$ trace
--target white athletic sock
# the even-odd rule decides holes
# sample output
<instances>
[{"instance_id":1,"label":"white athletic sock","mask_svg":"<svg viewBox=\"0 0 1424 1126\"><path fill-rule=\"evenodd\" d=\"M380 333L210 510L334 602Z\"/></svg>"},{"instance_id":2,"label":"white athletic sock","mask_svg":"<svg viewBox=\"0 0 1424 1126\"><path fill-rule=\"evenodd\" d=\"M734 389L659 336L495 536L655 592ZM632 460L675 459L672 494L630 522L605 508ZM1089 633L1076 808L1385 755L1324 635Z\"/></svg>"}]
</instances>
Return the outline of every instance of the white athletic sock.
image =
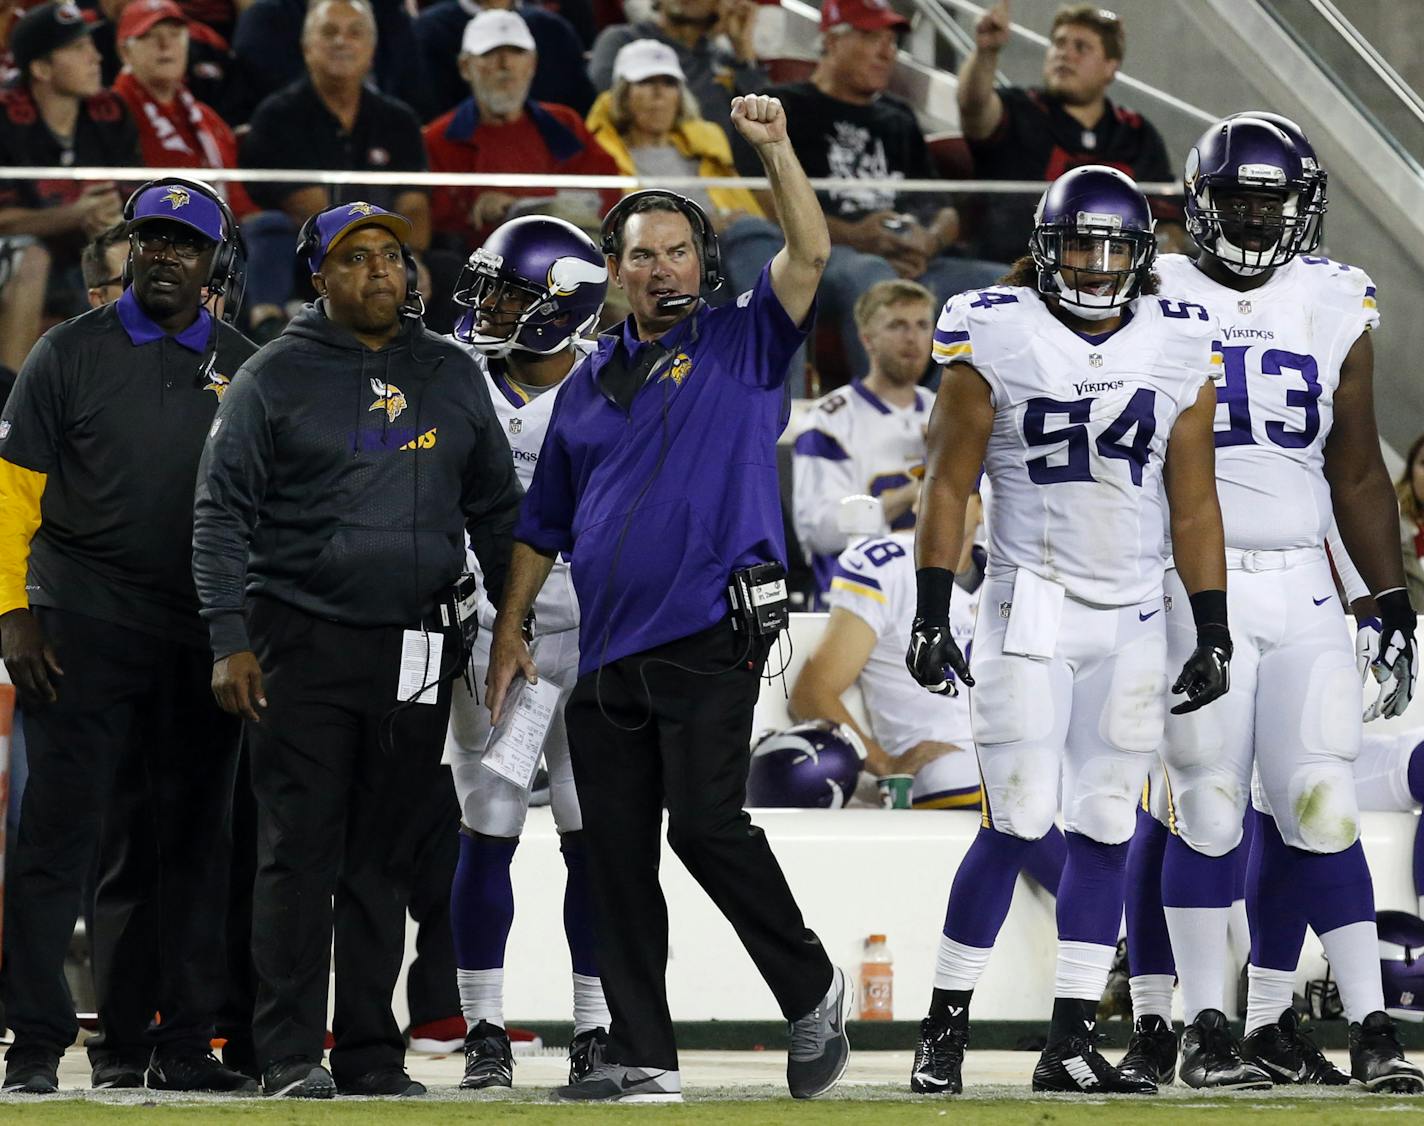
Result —
<instances>
[{"instance_id":1,"label":"white athletic sock","mask_svg":"<svg viewBox=\"0 0 1424 1126\"><path fill-rule=\"evenodd\" d=\"M1352 1023L1362 1021L1369 1013L1384 1009L1377 928L1374 919L1342 926L1319 936L1333 977L1337 982L1347 1021Z\"/></svg>"},{"instance_id":2,"label":"white athletic sock","mask_svg":"<svg viewBox=\"0 0 1424 1126\"><path fill-rule=\"evenodd\" d=\"M575 1036L598 1027L607 1029L612 1021L599 977L574 973L572 977L573 985Z\"/></svg>"},{"instance_id":3,"label":"white athletic sock","mask_svg":"<svg viewBox=\"0 0 1424 1126\"><path fill-rule=\"evenodd\" d=\"M1248 999L1245 1031L1248 1035L1259 1028L1275 1024L1285 1010L1292 1007L1295 976L1294 971L1273 969L1248 965Z\"/></svg>"},{"instance_id":4,"label":"white athletic sock","mask_svg":"<svg viewBox=\"0 0 1424 1126\"><path fill-rule=\"evenodd\" d=\"M959 943L943 935L941 937L933 983L934 988L959 991L971 991L975 989L992 952L992 948L978 948Z\"/></svg>"},{"instance_id":5,"label":"white athletic sock","mask_svg":"<svg viewBox=\"0 0 1424 1126\"><path fill-rule=\"evenodd\" d=\"M1169 974L1150 974L1130 977L1129 985L1134 1023L1148 1016L1158 1016L1170 1025L1172 1020L1171 1011L1172 996L1175 978Z\"/></svg>"},{"instance_id":6,"label":"white athletic sock","mask_svg":"<svg viewBox=\"0 0 1424 1126\"><path fill-rule=\"evenodd\" d=\"M1164 910L1182 991L1185 1022L1189 1024L1205 1009L1225 1010L1224 989L1228 947L1228 930L1231 908L1185 908L1167 906Z\"/></svg>"},{"instance_id":7,"label":"white athletic sock","mask_svg":"<svg viewBox=\"0 0 1424 1126\"><path fill-rule=\"evenodd\" d=\"M504 1028L503 1003L503 988L504 968L477 970L457 969L457 976L462 1012L470 1029L483 1020Z\"/></svg>"},{"instance_id":8,"label":"white athletic sock","mask_svg":"<svg viewBox=\"0 0 1424 1126\"><path fill-rule=\"evenodd\" d=\"M1073 941L1059 941L1055 977L1054 997L1097 1001L1101 999L1115 953L1115 946Z\"/></svg>"}]
</instances>

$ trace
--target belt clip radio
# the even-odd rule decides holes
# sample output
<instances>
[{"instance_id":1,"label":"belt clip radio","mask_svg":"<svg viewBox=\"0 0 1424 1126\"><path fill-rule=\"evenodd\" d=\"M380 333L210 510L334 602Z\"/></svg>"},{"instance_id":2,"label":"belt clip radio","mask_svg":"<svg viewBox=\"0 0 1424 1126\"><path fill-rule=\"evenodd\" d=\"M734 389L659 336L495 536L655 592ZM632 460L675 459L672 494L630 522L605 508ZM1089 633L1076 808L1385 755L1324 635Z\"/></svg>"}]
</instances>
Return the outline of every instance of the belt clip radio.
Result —
<instances>
[{"instance_id":1,"label":"belt clip radio","mask_svg":"<svg viewBox=\"0 0 1424 1126\"><path fill-rule=\"evenodd\" d=\"M439 605L442 627L458 626L460 633L461 657L459 669L463 673L468 665L479 630L477 613L478 599L478 581L475 575L465 572L448 588Z\"/></svg>"},{"instance_id":2,"label":"belt clip radio","mask_svg":"<svg viewBox=\"0 0 1424 1126\"><path fill-rule=\"evenodd\" d=\"M732 572L728 590L732 608L732 626L738 632L744 632L753 637L773 637L787 627L789 602L785 579L786 573L784 566L778 562L758 564Z\"/></svg>"}]
</instances>

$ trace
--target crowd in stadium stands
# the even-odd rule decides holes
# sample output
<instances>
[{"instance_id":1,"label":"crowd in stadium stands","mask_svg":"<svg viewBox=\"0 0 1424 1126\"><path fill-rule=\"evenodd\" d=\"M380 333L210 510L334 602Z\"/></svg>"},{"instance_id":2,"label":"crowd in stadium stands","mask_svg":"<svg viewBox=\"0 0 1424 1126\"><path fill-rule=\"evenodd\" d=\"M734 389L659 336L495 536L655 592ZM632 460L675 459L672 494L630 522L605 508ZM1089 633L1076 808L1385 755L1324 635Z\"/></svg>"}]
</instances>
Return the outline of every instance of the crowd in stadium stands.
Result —
<instances>
[{"instance_id":1,"label":"crowd in stadium stands","mask_svg":"<svg viewBox=\"0 0 1424 1126\"><path fill-rule=\"evenodd\" d=\"M633 174L645 177L757 175L756 157L726 131L733 96L768 89L787 104L797 154L812 176L854 179L939 176L911 107L887 91L908 20L880 0L829 0L822 6L820 59L807 80L772 86L753 39L759 5L752 0L662 0L628 7L578 0L407 3L400 0L49 0L13 0L0 6L0 163L38 165L466 172ZM990 35L964 63L960 97L965 137L982 176L1051 179L1066 167L1104 158L1149 179L1172 179L1161 138L1144 118L1104 98L1124 52L1121 26L1085 4L1059 14L1041 88L993 90L992 76L1003 35ZM554 213L592 231L619 193L539 189L446 189L235 183L223 189L241 222L249 259L245 329L259 344L274 337L311 293L291 253L301 224L324 205L362 198L410 215L429 324L448 330L458 267L495 224L520 213ZM895 277L920 280L939 298L990 282L1015 258L1024 200L966 201L963 215L938 196L850 187L821 193L835 246L818 301L827 390L867 366L851 308L869 285ZM145 176L136 170L132 184L0 181L0 227L8 284L0 303L0 365L16 368L43 327L85 308L78 253L85 242L118 221L121 198ZM714 215L731 284L717 301L748 287L782 240L765 194L715 187L691 193Z\"/></svg>"}]
</instances>

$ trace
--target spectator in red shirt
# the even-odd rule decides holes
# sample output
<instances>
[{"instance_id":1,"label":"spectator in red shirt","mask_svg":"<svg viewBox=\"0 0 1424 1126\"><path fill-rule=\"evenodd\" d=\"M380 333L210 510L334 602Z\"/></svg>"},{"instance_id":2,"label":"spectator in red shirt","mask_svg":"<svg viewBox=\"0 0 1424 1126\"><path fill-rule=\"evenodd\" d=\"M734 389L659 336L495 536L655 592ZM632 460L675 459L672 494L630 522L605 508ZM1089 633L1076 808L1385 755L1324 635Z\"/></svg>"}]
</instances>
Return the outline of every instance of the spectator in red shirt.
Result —
<instances>
[{"instance_id":1,"label":"spectator in red shirt","mask_svg":"<svg viewBox=\"0 0 1424 1126\"><path fill-rule=\"evenodd\" d=\"M618 175L616 163L588 131L578 113L564 106L530 100L529 91L537 61L533 37L524 21L514 12L486 9L467 24L462 41L461 74L471 86L472 96L425 127L424 135L431 171L579 175ZM456 187L435 189L432 204L432 224L436 231L458 242L465 253L479 246L494 227L518 211L555 215L585 229L596 231L602 214L619 199L618 189L595 191L528 187L501 189ZM543 197L539 205L518 203L524 197Z\"/></svg>"},{"instance_id":2,"label":"spectator in red shirt","mask_svg":"<svg viewBox=\"0 0 1424 1126\"><path fill-rule=\"evenodd\" d=\"M237 144L233 132L213 108L196 99L185 84L190 34L183 12L174 0L133 0L124 9L118 25L117 47L124 66L112 89L125 100L138 128L143 160L148 167L211 168L237 167ZM226 192L230 206L239 217L257 209L241 186L233 183Z\"/></svg>"}]
</instances>

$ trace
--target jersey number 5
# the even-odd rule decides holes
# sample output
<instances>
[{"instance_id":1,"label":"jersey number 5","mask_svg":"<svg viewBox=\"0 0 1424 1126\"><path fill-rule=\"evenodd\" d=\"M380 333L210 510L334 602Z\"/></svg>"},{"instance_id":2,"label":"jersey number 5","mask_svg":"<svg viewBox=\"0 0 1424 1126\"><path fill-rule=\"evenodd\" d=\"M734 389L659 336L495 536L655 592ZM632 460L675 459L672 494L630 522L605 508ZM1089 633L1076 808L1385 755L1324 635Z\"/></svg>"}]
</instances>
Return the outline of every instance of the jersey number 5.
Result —
<instances>
[{"instance_id":1,"label":"jersey number 5","mask_svg":"<svg viewBox=\"0 0 1424 1126\"><path fill-rule=\"evenodd\" d=\"M1029 459L1026 464L1031 481L1041 485L1069 482L1092 482L1089 426L1094 401L1091 397L1068 402L1034 397L1027 402L1023 419L1024 440L1028 446L1065 446L1066 460L1050 461L1050 454ZM1122 412L1092 440L1100 458L1126 461L1133 485L1140 487L1156 429L1155 392L1149 388L1139 388L1131 397ZM1055 416L1063 416L1068 425L1049 428L1047 423Z\"/></svg>"}]
</instances>

